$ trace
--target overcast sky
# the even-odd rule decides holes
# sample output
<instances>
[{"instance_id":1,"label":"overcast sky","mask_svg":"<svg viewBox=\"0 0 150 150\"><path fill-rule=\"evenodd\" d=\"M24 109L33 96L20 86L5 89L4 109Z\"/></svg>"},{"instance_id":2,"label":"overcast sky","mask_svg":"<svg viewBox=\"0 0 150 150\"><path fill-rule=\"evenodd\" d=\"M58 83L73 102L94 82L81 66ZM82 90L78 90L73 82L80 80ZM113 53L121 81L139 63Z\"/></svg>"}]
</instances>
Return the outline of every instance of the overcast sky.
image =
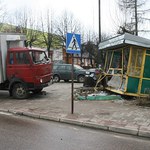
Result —
<instances>
[{"instance_id":1,"label":"overcast sky","mask_svg":"<svg viewBox=\"0 0 150 150\"><path fill-rule=\"evenodd\" d=\"M74 17L75 18L79 20L81 24L85 26L88 30L89 29L93 30L98 33L98 0L0 0L2 1L6 4L6 8L10 11L14 11L16 9L27 7L31 8L36 11L47 10L47 8L51 9L55 14L57 16L58 16L65 10L66 10L73 13ZM104 31L110 32L114 30L114 22L115 24L113 17L115 14L116 0L101 0L102 27L102 31L106 32Z\"/></svg>"},{"instance_id":2,"label":"overcast sky","mask_svg":"<svg viewBox=\"0 0 150 150\"><path fill-rule=\"evenodd\" d=\"M85 27L85 30L89 30L94 31L98 34L98 0L0 0L1 1L5 4L7 11L11 12L12 11L23 8L31 8L33 13L37 12L41 13L41 11L45 11L48 9L52 10L53 14L54 12L54 17L60 17L61 15L64 11L71 12L74 16L74 18L78 20L81 24L81 25ZM117 3L118 0L101 0L101 26L102 32L112 35L114 35L119 26L119 25L123 25L121 21L123 17L119 11ZM150 27L150 21L147 21L145 26L142 25L138 27L144 29L149 29ZM146 0L146 6L145 4L146 9L149 9L150 5L150 0ZM150 37L149 32L147 33L140 33L142 36L142 34Z\"/></svg>"}]
</instances>

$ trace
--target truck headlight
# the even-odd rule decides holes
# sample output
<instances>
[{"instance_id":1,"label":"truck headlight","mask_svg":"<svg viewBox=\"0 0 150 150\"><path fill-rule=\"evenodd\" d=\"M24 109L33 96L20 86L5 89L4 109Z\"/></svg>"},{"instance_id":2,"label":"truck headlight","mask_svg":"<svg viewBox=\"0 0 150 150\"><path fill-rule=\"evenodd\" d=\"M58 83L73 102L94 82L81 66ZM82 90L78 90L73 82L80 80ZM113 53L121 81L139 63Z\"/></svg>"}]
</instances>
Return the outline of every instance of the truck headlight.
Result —
<instances>
[{"instance_id":1,"label":"truck headlight","mask_svg":"<svg viewBox=\"0 0 150 150\"><path fill-rule=\"evenodd\" d=\"M43 79L40 79L40 83L43 83Z\"/></svg>"}]
</instances>

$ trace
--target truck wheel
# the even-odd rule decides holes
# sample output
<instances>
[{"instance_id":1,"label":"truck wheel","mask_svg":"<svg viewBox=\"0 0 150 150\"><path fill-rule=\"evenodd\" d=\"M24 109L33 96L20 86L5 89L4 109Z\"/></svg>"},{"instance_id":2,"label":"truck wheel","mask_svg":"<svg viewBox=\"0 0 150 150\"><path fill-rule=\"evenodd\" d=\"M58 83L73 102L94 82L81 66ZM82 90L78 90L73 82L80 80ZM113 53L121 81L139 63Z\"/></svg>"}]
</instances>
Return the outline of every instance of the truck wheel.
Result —
<instances>
[{"instance_id":1,"label":"truck wheel","mask_svg":"<svg viewBox=\"0 0 150 150\"><path fill-rule=\"evenodd\" d=\"M85 79L85 76L81 75L78 76L78 81L79 83L83 83Z\"/></svg>"},{"instance_id":2,"label":"truck wheel","mask_svg":"<svg viewBox=\"0 0 150 150\"><path fill-rule=\"evenodd\" d=\"M28 92L25 86L21 83L18 83L13 86L12 94L13 98L20 99L24 99L28 97Z\"/></svg>"},{"instance_id":3,"label":"truck wheel","mask_svg":"<svg viewBox=\"0 0 150 150\"><path fill-rule=\"evenodd\" d=\"M36 89L32 91L34 94L38 94L39 93L44 89L42 88L38 89Z\"/></svg>"},{"instance_id":4,"label":"truck wheel","mask_svg":"<svg viewBox=\"0 0 150 150\"><path fill-rule=\"evenodd\" d=\"M60 77L58 75L54 75L53 78L54 82L59 82L60 81Z\"/></svg>"}]
</instances>

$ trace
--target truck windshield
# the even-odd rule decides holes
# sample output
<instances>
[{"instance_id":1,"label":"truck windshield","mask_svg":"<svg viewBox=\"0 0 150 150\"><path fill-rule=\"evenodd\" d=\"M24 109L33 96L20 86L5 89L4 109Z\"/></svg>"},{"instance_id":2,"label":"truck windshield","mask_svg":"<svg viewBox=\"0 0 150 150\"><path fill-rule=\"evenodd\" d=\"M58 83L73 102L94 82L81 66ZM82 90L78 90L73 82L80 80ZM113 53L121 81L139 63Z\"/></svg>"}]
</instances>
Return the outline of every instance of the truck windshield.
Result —
<instances>
[{"instance_id":1,"label":"truck windshield","mask_svg":"<svg viewBox=\"0 0 150 150\"><path fill-rule=\"evenodd\" d=\"M32 59L33 63L39 63L37 64L41 63L45 63L49 61L49 60L45 52L43 51L30 51L30 55Z\"/></svg>"}]
</instances>

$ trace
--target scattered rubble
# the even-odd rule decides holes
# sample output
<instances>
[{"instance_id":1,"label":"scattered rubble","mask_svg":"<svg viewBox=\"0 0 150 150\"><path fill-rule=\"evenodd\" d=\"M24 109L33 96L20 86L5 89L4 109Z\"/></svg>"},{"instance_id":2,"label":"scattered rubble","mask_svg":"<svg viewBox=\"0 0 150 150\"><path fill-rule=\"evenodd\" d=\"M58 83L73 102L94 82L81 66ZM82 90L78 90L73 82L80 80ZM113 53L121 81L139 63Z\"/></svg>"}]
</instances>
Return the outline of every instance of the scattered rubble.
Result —
<instances>
[{"instance_id":1,"label":"scattered rubble","mask_svg":"<svg viewBox=\"0 0 150 150\"><path fill-rule=\"evenodd\" d=\"M79 100L105 100L103 101L108 100L110 100L116 102L123 102L124 104L131 105L145 106L150 107L150 97L145 98L141 97L126 97L128 96L124 97L126 96L117 95L111 92L107 91L102 88L98 87L100 88L96 91L95 91L94 87L84 87L80 88L76 88L74 92L74 100L78 101Z\"/></svg>"},{"instance_id":2,"label":"scattered rubble","mask_svg":"<svg viewBox=\"0 0 150 150\"><path fill-rule=\"evenodd\" d=\"M74 93L74 99L77 100L120 100L122 99L120 95L117 95L111 94L105 91L101 90L99 90L95 91L93 87L85 87L77 89L76 90Z\"/></svg>"}]
</instances>

